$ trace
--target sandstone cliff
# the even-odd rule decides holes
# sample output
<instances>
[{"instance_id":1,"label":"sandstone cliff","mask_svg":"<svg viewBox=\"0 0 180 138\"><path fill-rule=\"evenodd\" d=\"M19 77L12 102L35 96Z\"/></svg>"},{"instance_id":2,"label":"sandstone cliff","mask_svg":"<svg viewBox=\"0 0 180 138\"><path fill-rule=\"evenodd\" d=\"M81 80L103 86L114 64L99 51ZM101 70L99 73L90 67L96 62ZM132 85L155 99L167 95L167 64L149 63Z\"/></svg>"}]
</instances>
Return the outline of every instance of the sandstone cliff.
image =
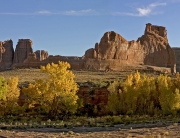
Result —
<instances>
[{"instance_id":1,"label":"sandstone cliff","mask_svg":"<svg viewBox=\"0 0 180 138\"><path fill-rule=\"evenodd\" d=\"M167 33L165 27L159 26L155 26L150 24L146 24L146 28L143 36L139 38L138 39L138 40L144 48L145 55L144 64L149 65L164 67L168 67L172 68L172 72L176 72L174 68L176 63L175 58L175 54L173 50L170 46L168 42L167 35Z\"/></svg>"},{"instance_id":2,"label":"sandstone cliff","mask_svg":"<svg viewBox=\"0 0 180 138\"><path fill-rule=\"evenodd\" d=\"M3 70L9 69L13 67L39 67L40 65L40 61L42 61L48 58L48 52L43 50L39 50L34 53L33 52L32 45L32 41L29 39L19 39L18 44L17 42L15 53L13 47L13 42L12 40L8 40L3 42L0 41L0 71Z\"/></svg>"},{"instance_id":3,"label":"sandstone cliff","mask_svg":"<svg viewBox=\"0 0 180 138\"><path fill-rule=\"evenodd\" d=\"M174 52L170 46L168 42L166 31L165 27L159 26L155 26L147 23L145 31L143 36L137 39L139 40L135 41L128 41L120 35L112 31L110 32L106 32L102 38L101 39L99 44L97 43L95 44L95 48L88 49L85 53L84 57L87 59L87 63L86 67L89 68L97 68L99 69L108 67L113 68L121 68L122 65L142 64L156 66L163 67L167 67L171 68L171 72L176 72L175 67L175 56ZM103 66L101 65L104 64Z\"/></svg>"},{"instance_id":4,"label":"sandstone cliff","mask_svg":"<svg viewBox=\"0 0 180 138\"><path fill-rule=\"evenodd\" d=\"M48 52L43 50L37 50L35 53L38 60L40 61L44 60L48 58Z\"/></svg>"},{"instance_id":5,"label":"sandstone cliff","mask_svg":"<svg viewBox=\"0 0 180 138\"><path fill-rule=\"evenodd\" d=\"M94 48L88 49L83 57L78 57L74 56L68 57L58 55L56 56L49 56L47 51L42 50L38 50L35 52L33 52L32 45L32 41L29 39L19 39L18 43L17 43L15 52L14 54L12 39L4 42L0 42L0 70L6 69L12 67L22 68L27 67L40 67L41 65L45 65L53 62L57 64L59 60L68 62L71 64L71 68L77 70L81 69L90 70L125 70L128 68L134 67L140 65L148 65L152 66L165 67L171 70L172 73L176 72L176 68L175 54L168 42L166 29L165 27L152 25L149 22L146 26L144 33L137 41L133 40L134 41L128 41L120 35L113 31L105 33L101 39L99 43L96 43ZM179 67L179 63L178 63L177 67ZM177 60L179 62L179 57Z\"/></svg>"},{"instance_id":6,"label":"sandstone cliff","mask_svg":"<svg viewBox=\"0 0 180 138\"><path fill-rule=\"evenodd\" d=\"M6 40L8 41L0 42L0 48L1 46L0 51L0 70L4 70L10 68L13 62L11 61L13 61L14 53L13 44L12 40Z\"/></svg>"},{"instance_id":7,"label":"sandstone cliff","mask_svg":"<svg viewBox=\"0 0 180 138\"><path fill-rule=\"evenodd\" d=\"M3 46L4 43L0 41L0 63L2 60L2 55L5 51L5 48Z\"/></svg>"},{"instance_id":8,"label":"sandstone cliff","mask_svg":"<svg viewBox=\"0 0 180 138\"><path fill-rule=\"evenodd\" d=\"M97 43L95 44L95 48L90 49L85 52L85 57L86 59L90 58L97 59L101 59L105 60L110 59L115 59L124 60L128 63L126 64L133 62L131 63L135 63L137 62L142 63L143 61L144 54L142 46L138 42L134 41L131 41L129 42L120 35L116 33L113 31L109 32L106 32L102 38L101 39L99 44Z\"/></svg>"},{"instance_id":9,"label":"sandstone cliff","mask_svg":"<svg viewBox=\"0 0 180 138\"><path fill-rule=\"evenodd\" d=\"M32 53L33 53L32 45L32 41L29 39L19 39L18 43L17 43L15 52L13 62L13 64L17 65L16 64L22 65L23 64L25 59L27 59L29 54Z\"/></svg>"},{"instance_id":10,"label":"sandstone cliff","mask_svg":"<svg viewBox=\"0 0 180 138\"><path fill-rule=\"evenodd\" d=\"M176 59L176 68L177 72L180 72L180 48L176 47L175 48L171 48L174 50Z\"/></svg>"}]
</instances>

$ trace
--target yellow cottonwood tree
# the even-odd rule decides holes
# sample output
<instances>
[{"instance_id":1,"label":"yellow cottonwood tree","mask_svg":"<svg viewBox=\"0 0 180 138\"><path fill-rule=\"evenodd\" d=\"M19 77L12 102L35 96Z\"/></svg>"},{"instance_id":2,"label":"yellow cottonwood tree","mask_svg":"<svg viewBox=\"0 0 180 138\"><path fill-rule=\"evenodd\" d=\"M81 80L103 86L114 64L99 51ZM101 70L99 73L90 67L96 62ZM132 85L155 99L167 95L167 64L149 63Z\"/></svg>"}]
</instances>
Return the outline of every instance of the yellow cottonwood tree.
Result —
<instances>
[{"instance_id":1,"label":"yellow cottonwood tree","mask_svg":"<svg viewBox=\"0 0 180 138\"><path fill-rule=\"evenodd\" d=\"M18 108L18 100L20 93L20 91L18 87L18 77L14 77L10 78L6 81L5 79L1 77L0 81L0 85L1 89L0 87L1 95L0 93L1 97L0 95L1 103L1 115L12 114L13 114L18 111L14 111Z\"/></svg>"},{"instance_id":2,"label":"yellow cottonwood tree","mask_svg":"<svg viewBox=\"0 0 180 138\"><path fill-rule=\"evenodd\" d=\"M6 96L5 103L5 110L4 108L5 114L16 114L18 113L18 109L20 108L18 104L18 99L20 95L20 89L18 87L18 81L19 81L18 77L12 77L8 79L7 82L7 92L5 96Z\"/></svg>"},{"instance_id":3,"label":"yellow cottonwood tree","mask_svg":"<svg viewBox=\"0 0 180 138\"><path fill-rule=\"evenodd\" d=\"M54 117L60 114L67 115L65 114L71 113L75 113L77 109L78 105L77 103L78 97L76 93L78 89L77 83L74 80L75 75L71 72L73 71L67 70L70 68L70 64L66 62L61 62L60 60L58 64L56 64L52 63L41 67L41 71L49 74L49 78L45 80L35 80L34 84L29 84L28 88L23 88L23 93L28 96L28 101L27 101L30 107L31 107L36 104L39 104L42 109L52 117Z\"/></svg>"},{"instance_id":4,"label":"yellow cottonwood tree","mask_svg":"<svg viewBox=\"0 0 180 138\"><path fill-rule=\"evenodd\" d=\"M0 76L0 100L4 100L5 98L5 94L7 91L7 85L5 80L4 77Z\"/></svg>"}]
</instances>

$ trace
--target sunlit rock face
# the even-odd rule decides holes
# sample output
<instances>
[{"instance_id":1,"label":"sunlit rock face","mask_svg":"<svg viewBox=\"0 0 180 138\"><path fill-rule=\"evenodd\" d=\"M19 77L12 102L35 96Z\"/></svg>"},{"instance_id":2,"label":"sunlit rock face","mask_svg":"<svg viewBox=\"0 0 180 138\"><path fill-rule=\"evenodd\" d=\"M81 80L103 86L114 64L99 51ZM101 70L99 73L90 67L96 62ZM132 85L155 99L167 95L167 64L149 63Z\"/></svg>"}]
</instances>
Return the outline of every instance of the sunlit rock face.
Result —
<instances>
[{"instance_id":1,"label":"sunlit rock face","mask_svg":"<svg viewBox=\"0 0 180 138\"><path fill-rule=\"evenodd\" d=\"M134 41L128 41L120 35L114 32L115 31L108 32L107 31L101 39L99 44L97 43L95 44L95 48L88 49L85 53L84 57L87 59L108 60L109 60L110 63L112 59L119 60L119 63L128 64L142 64L155 66L164 67L170 67L172 72L176 72L175 65L175 56L174 52L168 43L167 34L165 27L152 25L149 23L150 24L146 24L144 35L141 36L137 41L133 40Z\"/></svg>"},{"instance_id":2,"label":"sunlit rock face","mask_svg":"<svg viewBox=\"0 0 180 138\"><path fill-rule=\"evenodd\" d=\"M167 36L167 32L165 27L159 26L155 26L150 24L146 24L146 27L144 35L139 38L138 39L138 40L144 48L145 55L144 64L163 67L168 67L172 68L172 72L176 72L175 69L175 65L176 63L175 58L175 54L173 50L170 46L168 42Z\"/></svg>"},{"instance_id":3,"label":"sunlit rock face","mask_svg":"<svg viewBox=\"0 0 180 138\"><path fill-rule=\"evenodd\" d=\"M23 64L25 59L27 59L29 54L32 53L33 53L32 45L32 41L29 39L19 39L18 43L17 43L14 56L13 63L14 64Z\"/></svg>"},{"instance_id":4,"label":"sunlit rock face","mask_svg":"<svg viewBox=\"0 0 180 138\"><path fill-rule=\"evenodd\" d=\"M65 61L70 63L71 69L80 70L78 69L93 70L103 70L107 69L117 70L121 70L121 69L131 65L149 65L154 66L171 68L172 73L176 72L176 63L174 50L170 46L168 42L166 28L162 26L158 26L147 23L145 29L144 34L136 40L128 41L119 34L113 31L107 32L103 35L99 43L96 43L94 48L88 49L83 57L69 56L62 56L58 55L54 56L49 56L47 51L42 50L38 50L33 53L32 44L32 40L28 39L19 39L14 53L12 39L4 42L0 42L0 70L5 69L11 67L18 67L16 68L23 67L21 68L28 67L39 67L42 65L46 65L49 63L58 63L58 61ZM177 60L179 59L176 55Z\"/></svg>"}]
</instances>

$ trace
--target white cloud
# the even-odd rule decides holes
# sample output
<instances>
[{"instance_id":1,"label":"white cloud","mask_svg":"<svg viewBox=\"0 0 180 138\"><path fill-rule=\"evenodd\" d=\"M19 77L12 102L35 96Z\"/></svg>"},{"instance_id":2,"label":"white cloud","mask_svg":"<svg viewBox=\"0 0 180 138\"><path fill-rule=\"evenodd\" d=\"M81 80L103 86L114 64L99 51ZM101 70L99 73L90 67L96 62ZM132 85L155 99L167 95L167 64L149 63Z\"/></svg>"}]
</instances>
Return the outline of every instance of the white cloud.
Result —
<instances>
[{"instance_id":1,"label":"white cloud","mask_svg":"<svg viewBox=\"0 0 180 138\"><path fill-rule=\"evenodd\" d=\"M43 11L38 11L37 14L51 14L51 12L47 10L41 10Z\"/></svg>"},{"instance_id":2,"label":"white cloud","mask_svg":"<svg viewBox=\"0 0 180 138\"><path fill-rule=\"evenodd\" d=\"M10 12L0 12L0 15L32 15L32 13L22 13Z\"/></svg>"},{"instance_id":3,"label":"white cloud","mask_svg":"<svg viewBox=\"0 0 180 138\"><path fill-rule=\"evenodd\" d=\"M155 12L154 9L155 7L160 6L164 6L167 4L165 3L153 3L151 4L146 7L136 8L136 13L121 12L114 12L113 15L121 15L136 16L141 16L139 17L143 16L147 16L153 14L158 14L161 12Z\"/></svg>"},{"instance_id":4,"label":"white cloud","mask_svg":"<svg viewBox=\"0 0 180 138\"><path fill-rule=\"evenodd\" d=\"M86 9L88 10L81 10L77 11L77 10L61 11L56 12L45 10L34 12L28 13L24 12L20 13L12 12L0 12L1 15L59 15L74 16L79 16L92 15L96 15L97 13L96 11L91 9Z\"/></svg>"},{"instance_id":5,"label":"white cloud","mask_svg":"<svg viewBox=\"0 0 180 138\"><path fill-rule=\"evenodd\" d=\"M74 16L75 15L76 16L89 15L96 14L96 11L95 11L91 9L86 9L88 10L81 10L77 11L73 10L62 12L63 15L67 15Z\"/></svg>"}]
</instances>

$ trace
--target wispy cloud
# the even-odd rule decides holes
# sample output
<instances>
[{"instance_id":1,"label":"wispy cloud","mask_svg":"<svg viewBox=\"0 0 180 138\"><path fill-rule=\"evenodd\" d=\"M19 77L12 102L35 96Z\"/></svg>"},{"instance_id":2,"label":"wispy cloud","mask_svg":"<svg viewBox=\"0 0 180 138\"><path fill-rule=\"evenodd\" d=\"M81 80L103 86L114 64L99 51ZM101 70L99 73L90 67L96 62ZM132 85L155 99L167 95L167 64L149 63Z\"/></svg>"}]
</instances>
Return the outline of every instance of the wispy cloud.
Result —
<instances>
[{"instance_id":1,"label":"wispy cloud","mask_svg":"<svg viewBox=\"0 0 180 138\"><path fill-rule=\"evenodd\" d=\"M25 13L21 12L22 13L14 12L0 12L0 15L34 15L31 13L27 13L23 12Z\"/></svg>"},{"instance_id":2,"label":"wispy cloud","mask_svg":"<svg viewBox=\"0 0 180 138\"><path fill-rule=\"evenodd\" d=\"M75 15L76 16L86 15L90 15L94 14L93 15L98 13L96 11L91 9L86 9L88 10L82 10L76 11L74 10L62 12L63 15L69 15L74 16Z\"/></svg>"},{"instance_id":3,"label":"wispy cloud","mask_svg":"<svg viewBox=\"0 0 180 138\"><path fill-rule=\"evenodd\" d=\"M36 12L36 14L44 15L51 14L53 13L47 10L43 10L41 11Z\"/></svg>"},{"instance_id":4,"label":"wispy cloud","mask_svg":"<svg viewBox=\"0 0 180 138\"><path fill-rule=\"evenodd\" d=\"M111 14L116 15L124 15L133 16L137 16L141 17L144 16L148 16L152 14L158 14L162 12L156 12L154 11L155 7L160 6L164 6L167 4L165 3L153 3L145 7L140 7L136 8L136 13L122 12L115 12Z\"/></svg>"},{"instance_id":5,"label":"wispy cloud","mask_svg":"<svg viewBox=\"0 0 180 138\"><path fill-rule=\"evenodd\" d=\"M86 9L88 10L77 10L61 11L57 11L57 12L45 10L34 12L29 13L27 12L23 12L19 13L15 12L0 12L0 15L59 15L74 16L79 16L92 15L96 15L97 13L96 11L91 9Z\"/></svg>"}]
</instances>

